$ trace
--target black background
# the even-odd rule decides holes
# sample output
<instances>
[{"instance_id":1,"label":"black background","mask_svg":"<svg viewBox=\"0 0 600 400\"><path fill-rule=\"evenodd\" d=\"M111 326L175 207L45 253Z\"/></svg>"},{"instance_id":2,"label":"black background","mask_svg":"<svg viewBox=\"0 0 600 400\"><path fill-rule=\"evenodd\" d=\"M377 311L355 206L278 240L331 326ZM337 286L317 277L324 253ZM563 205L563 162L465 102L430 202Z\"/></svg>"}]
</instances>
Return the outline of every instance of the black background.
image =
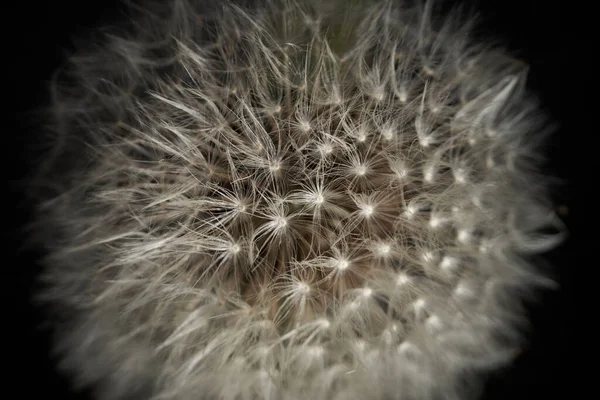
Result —
<instances>
[{"instance_id":1,"label":"black background","mask_svg":"<svg viewBox=\"0 0 600 400\"><path fill-rule=\"evenodd\" d=\"M63 49L72 49L72 39L88 33L90 29L119 15L118 2L114 0L90 1L14 3L12 10L3 17L5 26L11 26L4 35L4 51L10 70L5 77L3 97L14 108L9 117L17 117L17 125L2 132L4 144L2 161L8 184L8 207L4 219L11 222L2 239L7 264L3 266L2 299L3 335L9 335L3 351L11 355L4 362L10 372L4 390L14 394L8 398L39 398L40 394L49 399L86 399L86 393L75 394L69 391L67 380L54 371L53 361L49 356L49 341L47 336L36 328L40 321L40 314L29 302L34 277L38 270L35 251L18 251L22 237L20 229L29 217L28 207L21 197L19 184L30 163L24 146L36 140L37 133L26 112L46 101L45 86L53 71L64 58ZM560 291L544 294L541 302L530 309L533 328L529 336L531 344L512 367L491 380L483 399L515 399L562 398L566 387L567 357L571 320L576 317L572 310L573 276L569 264L579 232L573 216L579 212L575 204L572 170L572 145L563 113L568 106L564 100L563 81L561 77L568 58L569 50L564 43L564 28L567 24L558 3L539 0L480 0L476 6L481 12L483 31L504 43L518 56L530 64L529 87L541 97L545 109L561 126L552 139L547 155L550 159L549 172L568 183L555 192L555 203L567 206L568 213L562 216L570 230L568 243L546 256L559 270ZM574 392L568 397L579 398Z\"/></svg>"}]
</instances>

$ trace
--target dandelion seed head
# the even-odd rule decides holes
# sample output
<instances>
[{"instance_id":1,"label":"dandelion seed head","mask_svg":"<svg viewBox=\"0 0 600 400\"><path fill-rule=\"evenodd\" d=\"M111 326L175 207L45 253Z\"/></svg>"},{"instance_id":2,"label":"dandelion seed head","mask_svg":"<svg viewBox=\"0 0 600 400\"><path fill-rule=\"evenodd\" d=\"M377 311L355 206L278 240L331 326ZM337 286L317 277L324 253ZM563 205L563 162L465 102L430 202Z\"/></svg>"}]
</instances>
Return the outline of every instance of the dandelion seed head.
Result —
<instances>
[{"instance_id":1,"label":"dandelion seed head","mask_svg":"<svg viewBox=\"0 0 600 400\"><path fill-rule=\"evenodd\" d=\"M242 7L227 3L200 14L200 0L178 0L151 5L145 12L132 11L132 28L110 35L96 50L84 49L71 58L65 72L70 80L53 85L55 146L37 179L39 239L47 249L44 301L61 310L56 346L65 366L78 384L99 386L103 400L140 399L186 400L204 392L210 398L278 399L385 398L391 392L406 397L464 399L460 386L464 372L493 367L513 353L518 344L496 339L495 330L511 331L519 307L506 303L505 287L533 288L547 281L525 257L557 246L562 235L545 235L545 227L563 228L543 199L544 179L534 173L535 134L539 127L536 103L525 93L523 63L470 37L458 13L437 21L430 2L419 5L381 0L349 6L346 1L278 0ZM464 344L464 332L487 341Z\"/></svg>"}]
</instances>

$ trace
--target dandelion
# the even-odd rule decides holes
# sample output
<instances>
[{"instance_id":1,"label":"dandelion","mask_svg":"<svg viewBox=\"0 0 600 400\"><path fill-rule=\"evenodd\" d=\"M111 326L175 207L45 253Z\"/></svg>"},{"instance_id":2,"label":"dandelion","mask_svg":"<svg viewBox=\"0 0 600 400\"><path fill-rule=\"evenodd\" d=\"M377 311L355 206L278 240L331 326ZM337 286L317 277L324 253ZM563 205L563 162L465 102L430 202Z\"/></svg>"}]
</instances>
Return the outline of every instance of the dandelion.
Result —
<instances>
[{"instance_id":1,"label":"dandelion","mask_svg":"<svg viewBox=\"0 0 600 400\"><path fill-rule=\"evenodd\" d=\"M132 9L133 26L109 34L102 45L77 52L53 85L52 130L56 135L34 186L39 199L37 231L47 251L41 299L51 307L61 365L79 385L96 387L99 399L214 399L465 399L464 378L479 382L482 373L509 363L519 347L520 291L550 284L544 273L536 268L533 256L559 244L563 231L544 193L546 180L535 172L539 135L543 130L534 99L524 91L525 67L501 51L471 39L459 13L438 20L431 2L275 0L244 7L228 3L208 13L197 0L174 0Z\"/></svg>"}]
</instances>

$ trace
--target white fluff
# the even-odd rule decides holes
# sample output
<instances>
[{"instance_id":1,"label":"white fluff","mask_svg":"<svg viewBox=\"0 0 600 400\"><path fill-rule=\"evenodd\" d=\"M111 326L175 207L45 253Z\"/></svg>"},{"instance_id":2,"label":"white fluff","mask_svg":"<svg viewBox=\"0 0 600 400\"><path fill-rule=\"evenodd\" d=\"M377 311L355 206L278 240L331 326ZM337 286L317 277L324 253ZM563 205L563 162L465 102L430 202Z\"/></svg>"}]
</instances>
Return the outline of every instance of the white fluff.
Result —
<instances>
[{"instance_id":1,"label":"white fluff","mask_svg":"<svg viewBox=\"0 0 600 400\"><path fill-rule=\"evenodd\" d=\"M410 5L401 1L276 0L244 8L228 4L208 14L199 0L172 0L135 11L134 24L108 34L105 43L75 53L54 87L51 152L40 169L38 235L48 249L42 299L55 309L56 345L64 366L78 384L95 386L100 399L233 399L312 400L465 399L475 396L481 373L510 362L520 347L521 295L550 280L530 262L531 256L556 246L563 234L542 235L549 225L563 231L544 193L545 181L536 171L537 148L545 127L532 98L524 92L525 67L518 61L468 36L469 22L456 13L440 20L434 17L432 3Z\"/></svg>"}]
</instances>

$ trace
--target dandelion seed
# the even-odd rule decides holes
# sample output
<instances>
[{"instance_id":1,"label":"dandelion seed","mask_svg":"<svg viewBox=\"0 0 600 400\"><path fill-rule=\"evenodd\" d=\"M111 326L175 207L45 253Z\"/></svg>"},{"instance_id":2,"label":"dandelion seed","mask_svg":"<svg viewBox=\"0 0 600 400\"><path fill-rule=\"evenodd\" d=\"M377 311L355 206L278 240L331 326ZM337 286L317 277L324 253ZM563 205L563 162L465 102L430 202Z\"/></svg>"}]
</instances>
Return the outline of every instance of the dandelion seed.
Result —
<instances>
[{"instance_id":1,"label":"dandelion seed","mask_svg":"<svg viewBox=\"0 0 600 400\"><path fill-rule=\"evenodd\" d=\"M350 263L346 260L338 260L335 265L336 265L336 268L343 271L344 270L345 270L349 267Z\"/></svg>"},{"instance_id":2,"label":"dandelion seed","mask_svg":"<svg viewBox=\"0 0 600 400\"><path fill-rule=\"evenodd\" d=\"M354 169L354 173L358 176L364 176L366 175L368 171L368 167L365 165L357 165Z\"/></svg>"},{"instance_id":3,"label":"dandelion seed","mask_svg":"<svg viewBox=\"0 0 600 400\"><path fill-rule=\"evenodd\" d=\"M410 283L410 278L404 273L400 273L397 278L397 282L396 280L397 285L402 286L407 284Z\"/></svg>"},{"instance_id":4,"label":"dandelion seed","mask_svg":"<svg viewBox=\"0 0 600 400\"><path fill-rule=\"evenodd\" d=\"M456 258L449 256L444 256L440 264L440 268L441 268L446 271L450 271L456 268L458 261Z\"/></svg>"},{"instance_id":5,"label":"dandelion seed","mask_svg":"<svg viewBox=\"0 0 600 400\"><path fill-rule=\"evenodd\" d=\"M386 141L389 141L393 139L394 133L392 129L393 128L387 127L383 129L382 128L381 134Z\"/></svg>"}]
</instances>

